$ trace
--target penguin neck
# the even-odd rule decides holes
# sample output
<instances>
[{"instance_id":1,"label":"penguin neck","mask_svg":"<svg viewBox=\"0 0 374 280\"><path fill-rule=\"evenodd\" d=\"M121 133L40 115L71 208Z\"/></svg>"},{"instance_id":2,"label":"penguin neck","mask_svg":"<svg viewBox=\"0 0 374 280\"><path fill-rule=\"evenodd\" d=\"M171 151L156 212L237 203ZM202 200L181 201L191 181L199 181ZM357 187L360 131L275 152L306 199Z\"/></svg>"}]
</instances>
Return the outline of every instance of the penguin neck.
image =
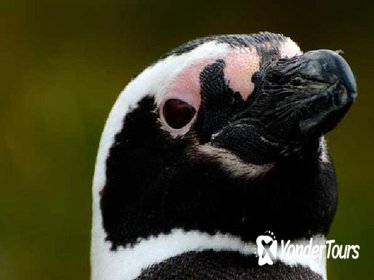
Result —
<instances>
[{"instance_id":1,"label":"penguin neck","mask_svg":"<svg viewBox=\"0 0 374 280\"><path fill-rule=\"evenodd\" d=\"M204 250L223 251L231 251L246 255L257 255L257 248L255 244L251 242L246 242L237 237L227 234L223 234L217 233L212 235L197 231L185 231L181 229L174 229L168 234L162 234L145 239L140 239L137 244L125 248L121 247L114 251L110 250L110 244L100 240L93 240L92 256L92 280L109 279L117 280L124 279L135 279L140 276L143 270L152 265L158 264L168 259L182 254L188 252L199 252ZM325 253L313 258L306 256L300 257L293 254L285 253L281 253L280 244L274 261L279 261L286 265L292 266L299 265L308 268L319 275L326 280L326 260ZM311 244L309 240L296 240L291 243L296 246L312 244L315 245L323 245L326 239L320 235L315 235Z\"/></svg>"}]
</instances>

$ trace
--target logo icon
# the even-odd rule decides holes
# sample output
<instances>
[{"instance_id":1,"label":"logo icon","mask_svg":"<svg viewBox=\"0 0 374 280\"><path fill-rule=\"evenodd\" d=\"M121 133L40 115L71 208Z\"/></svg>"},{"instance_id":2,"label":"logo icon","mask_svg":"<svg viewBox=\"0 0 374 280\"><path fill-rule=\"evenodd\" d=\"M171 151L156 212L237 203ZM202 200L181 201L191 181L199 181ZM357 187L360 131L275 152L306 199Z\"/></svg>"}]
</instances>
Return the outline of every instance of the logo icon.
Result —
<instances>
[{"instance_id":1,"label":"logo icon","mask_svg":"<svg viewBox=\"0 0 374 280\"><path fill-rule=\"evenodd\" d=\"M273 265L273 260L275 260L277 251L277 241L273 233L269 231L266 231L264 235L261 235L257 237L256 242L257 247L258 263L261 267L265 264Z\"/></svg>"},{"instance_id":2,"label":"logo icon","mask_svg":"<svg viewBox=\"0 0 374 280\"><path fill-rule=\"evenodd\" d=\"M291 240L283 240L277 241L273 232L267 230L263 235L259 235L256 240L258 261L258 265L262 266L266 264L273 265L276 259L284 260L290 259L297 260L314 259L320 261L326 258L339 259L358 259L359 255L360 245L356 244L348 244L346 245L336 244L335 240L326 240L325 238L317 236L308 240L302 240L291 242Z\"/></svg>"}]
</instances>

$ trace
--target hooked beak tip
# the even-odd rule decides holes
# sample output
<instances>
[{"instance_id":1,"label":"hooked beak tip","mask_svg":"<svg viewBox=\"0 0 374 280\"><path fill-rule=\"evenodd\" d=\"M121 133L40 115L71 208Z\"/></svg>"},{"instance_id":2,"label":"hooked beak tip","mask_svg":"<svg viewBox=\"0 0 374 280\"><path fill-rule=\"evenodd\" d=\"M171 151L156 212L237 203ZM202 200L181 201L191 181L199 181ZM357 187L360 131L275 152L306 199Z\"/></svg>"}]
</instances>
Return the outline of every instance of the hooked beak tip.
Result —
<instances>
[{"instance_id":1,"label":"hooked beak tip","mask_svg":"<svg viewBox=\"0 0 374 280\"><path fill-rule=\"evenodd\" d=\"M317 62L320 68L318 72L319 79L327 81L331 83L341 83L345 87L347 95L353 99L357 96L357 87L355 78L352 71L350 67L344 58L337 52L329 50L322 49L308 52L305 55L309 57L313 61Z\"/></svg>"}]
</instances>

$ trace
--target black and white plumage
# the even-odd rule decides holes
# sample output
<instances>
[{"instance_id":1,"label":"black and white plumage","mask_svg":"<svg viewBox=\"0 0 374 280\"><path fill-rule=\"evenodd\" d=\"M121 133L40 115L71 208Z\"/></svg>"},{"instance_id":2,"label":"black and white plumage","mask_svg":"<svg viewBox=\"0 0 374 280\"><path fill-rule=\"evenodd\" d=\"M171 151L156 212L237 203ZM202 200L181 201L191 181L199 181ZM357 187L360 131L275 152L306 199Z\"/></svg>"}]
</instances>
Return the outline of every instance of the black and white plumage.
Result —
<instances>
[{"instance_id":1,"label":"black and white plumage","mask_svg":"<svg viewBox=\"0 0 374 280\"><path fill-rule=\"evenodd\" d=\"M110 279L325 279L325 259L278 259L273 267L259 267L256 261L254 240L267 230L273 231L278 238L302 243L312 236L316 242L323 242L334 215L337 197L334 170L328 156L323 135L334 127L348 110L356 94L356 87L352 72L344 59L334 52L322 50L303 53L292 40L284 36L265 32L251 35L225 35L194 40L172 51L146 69L130 82L120 95L109 116L100 143L93 185L93 218L91 259L93 280Z\"/></svg>"}]
</instances>

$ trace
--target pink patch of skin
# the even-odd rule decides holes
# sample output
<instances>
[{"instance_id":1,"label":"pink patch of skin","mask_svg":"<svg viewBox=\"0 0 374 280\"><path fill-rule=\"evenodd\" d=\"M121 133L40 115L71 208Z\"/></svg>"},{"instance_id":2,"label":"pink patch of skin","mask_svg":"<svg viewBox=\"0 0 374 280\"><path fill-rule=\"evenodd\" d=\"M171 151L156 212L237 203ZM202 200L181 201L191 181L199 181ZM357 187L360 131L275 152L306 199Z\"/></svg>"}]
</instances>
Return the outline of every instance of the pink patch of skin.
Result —
<instances>
[{"instance_id":1,"label":"pink patch of skin","mask_svg":"<svg viewBox=\"0 0 374 280\"><path fill-rule=\"evenodd\" d=\"M225 60L226 65L225 70L225 76L227 81L229 85L235 92L239 92L245 101L252 92L253 92L254 88L254 84L251 80L253 74L259 70L259 58L258 53L250 49L244 49L242 50L236 51L226 57Z\"/></svg>"},{"instance_id":2,"label":"pink patch of skin","mask_svg":"<svg viewBox=\"0 0 374 280\"><path fill-rule=\"evenodd\" d=\"M200 86L200 73L207 65L213 63L218 59L224 59L225 63L225 77L231 89L241 94L243 101L247 99L254 89L254 84L251 79L254 73L259 70L260 58L255 50L250 48L244 48L234 50L224 57L213 57L201 60L197 63L186 67L173 80L167 89L160 105L160 119L162 124L162 128L170 133L174 137L180 136L187 133L196 118L197 112L188 125L180 129L174 129L169 126L165 120L162 111L163 106L168 99L179 99L191 105L198 111L201 103ZM290 58L296 55L302 54L298 46L291 40L288 40L279 47L280 53L280 58Z\"/></svg>"},{"instance_id":3,"label":"pink patch of skin","mask_svg":"<svg viewBox=\"0 0 374 280\"><path fill-rule=\"evenodd\" d=\"M239 92L245 101L252 92L253 92L254 88L254 84L251 80L253 74L259 70L260 59L256 51L247 47L246 49L240 49L232 52L232 53L225 57L226 68L225 69L225 76L230 86L235 92ZM292 41L289 38L286 42L279 46L280 58L290 58L296 55L301 55L302 53L300 49L297 44ZM273 47L269 43L269 48Z\"/></svg>"},{"instance_id":4,"label":"pink patch of skin","mask_svg":"<svg viewBox=\"0 0 374 280\"><path fill-rule=\"evenodd\" d=\"M189 66L182 71L171 83L167 90L163 98L163 102L169 99L175 98L183 101L193 106L197 111L200 106L200 102L201 102L199 77L200 73L207 64L215 60L205 60L202 62Z\"/></svg>"},{"instance_id":5,"label":"pink patch of skin","mask_svg":"<svg viewBox=\"0 0 374 280\"><path fill-rule=\"evenodd\" d=\"M200 86L200 81L199 79L201 71L209 64L214 62L217 59L207 59L195 64L191 65L185 68L171 83L166 92L160 105L161 110L160 117L163 129L169 131L172 136L175 137L185 134L189 129L196 118L197 113L196 113L194 117L188 125L180 129L174 129L169 126L165 120L162 111L163 106L167 100L172 99L178 99L183 101L193 106L196 110L198 112L201 103Z\"/></svg>"}]
</instances>

